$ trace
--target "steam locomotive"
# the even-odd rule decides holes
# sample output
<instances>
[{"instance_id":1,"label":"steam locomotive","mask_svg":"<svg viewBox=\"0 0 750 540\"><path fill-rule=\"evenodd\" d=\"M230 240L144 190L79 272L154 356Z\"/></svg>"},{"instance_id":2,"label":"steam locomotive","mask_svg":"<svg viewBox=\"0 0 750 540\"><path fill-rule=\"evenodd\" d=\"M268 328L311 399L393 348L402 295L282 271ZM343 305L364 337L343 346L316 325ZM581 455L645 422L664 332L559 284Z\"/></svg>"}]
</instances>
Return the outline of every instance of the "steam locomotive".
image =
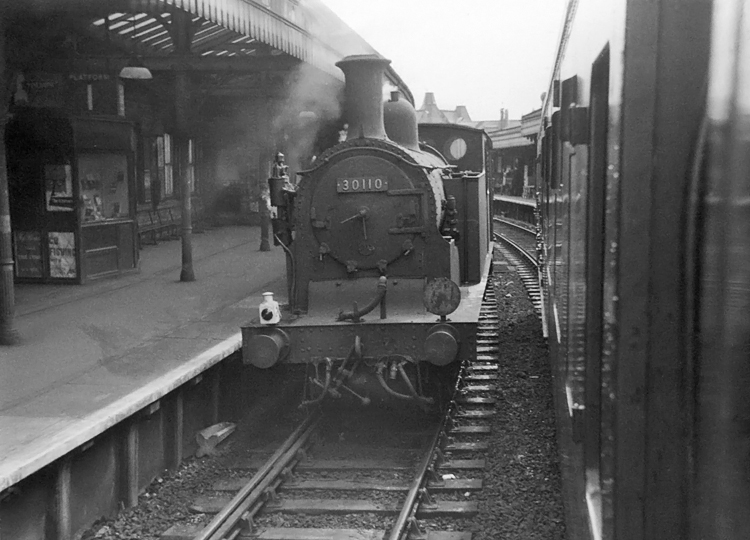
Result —
<instances>
[{"instance_id":1,"label":"steam locomotive","mask_svg":"<svg viewBox=\"0 0 750 540\"><path fill-rule=\"evenodd\" d=\"M431 146L420 142L414 107L395 92L383 103L383 74L390 61L374 55L348 56L337 64L345 76L345 113L348 124L347 139L322 153L296 186L287 183L271 184L271 202L279 214L274 228L287 256L288 303L275 315L273 304L265 311L242 328L244 362L265 369L284 364L305 364L307 387L306 403L316 403L328 396L349 396L365 404L406 399L428 406L457 369L460 360L475 353L479 310L491 262L489 189L484 165L490 138L482 131L455 125L430 126ZM447 153L448 160L435 146Z\"/></svg>"}]
</instances>

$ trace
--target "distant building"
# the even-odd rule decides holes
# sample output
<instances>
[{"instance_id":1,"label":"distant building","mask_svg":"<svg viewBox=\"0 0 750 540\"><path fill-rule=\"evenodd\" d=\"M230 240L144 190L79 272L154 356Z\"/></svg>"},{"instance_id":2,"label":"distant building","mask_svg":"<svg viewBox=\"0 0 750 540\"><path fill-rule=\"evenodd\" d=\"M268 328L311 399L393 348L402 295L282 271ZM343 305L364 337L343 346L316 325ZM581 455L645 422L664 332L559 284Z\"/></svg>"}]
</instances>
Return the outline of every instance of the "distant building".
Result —
<instances>
[{"instance_id":1,"label":"distant building","mask_svg":"<svg viewBox=\"0 0 750 540\"><path fill-rule=\"evenodd\" d=\"M495 186L497 193L515 196L533 197L536 187L536 171L535 166L537 134L541 118L541 108L524 115L519 121L510 119L508 110L501 107L499 120L472 121L467 108L461 104L453 110L442 110L438 106L433 92L427 92L421 107L417 111L417 119L419 123L453 123L466 125L485 130L492 140L491 162L488 167L488 175Z\"/></svg>"},{"instance_id":2,"label":"distant building","mask_svg":"<svg viewBox=\"0 0 750 540\"><path fill-rule=\"evenodd\" d=\"M492 170L490 174L494 181L496 193L533 198L535 193L537 183L536 158L536 144L541 118L541 109L537 109L523 116L520 121L507 120L494 129L489 126L475 126L484 128L492 140Z\"/></svg>"},{"instance_id":3,"label":"distant building","mask_svg":"<svg viewBox=\"0 0 750 540\"><path fill-rule=\"evenodd\" d=\"M419 123L454 123L473 126L474 125L465 106L461 105L457 106L453 111L439 109L436 103L434 93L427 91L422 106L417 111L417 119Z\"/></svg>"},{"instance_id":4,"label":"distant building","mask_svg":"<svg viewBox=\"0 0 750 540\"><path fill-rule=\"evenodd\" d=\"M473 126L477 128L483 129L488 133L495 131L504 130L522 125L520 120L513 120L509 119L509 111L504 108L500 108L500 119L498 120L477 121L472 123Z\"/></svg>"},{"instance_id":5,"label":"distant building","mask_svg":"<svg viewBox=\"0 0 750 540\"><path fill-rule=\"evenodd\" d=\"M508 109L500 108L500 120L473 121L465 105L459 105L453 110L443 110L438 107L435 96L433 92L426 92L422 105L417 111L417 119L419 123L453 123L467 125L481 129L483 129L487 132L505 129L516 126L520 126L521 120L510 120Z\"/></svg>"}]
</instances>

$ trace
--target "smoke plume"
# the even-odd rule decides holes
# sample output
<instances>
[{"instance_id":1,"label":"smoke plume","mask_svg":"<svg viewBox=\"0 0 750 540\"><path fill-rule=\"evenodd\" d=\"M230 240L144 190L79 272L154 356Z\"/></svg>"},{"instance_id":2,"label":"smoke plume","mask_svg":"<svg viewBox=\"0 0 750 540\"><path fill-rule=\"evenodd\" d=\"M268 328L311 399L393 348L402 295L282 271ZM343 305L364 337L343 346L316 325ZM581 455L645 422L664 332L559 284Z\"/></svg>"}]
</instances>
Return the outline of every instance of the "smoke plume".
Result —
<instances>
[{"instance_id":1,"label":"smoke plume","mask_svg":"<svg viewBox=\"0 0 750 540\"><path fill-rule=\"evenodd\" d=\"M338 131L341 127L341 106L343 83L307 63L302 63L286 77L285 86L287 90L286 94L279 104L272 122L272 131L279 151L283 152L291 171L295 172L309 167L313 157L330 145L335 144Z\"/></svg>"}]
</instances>

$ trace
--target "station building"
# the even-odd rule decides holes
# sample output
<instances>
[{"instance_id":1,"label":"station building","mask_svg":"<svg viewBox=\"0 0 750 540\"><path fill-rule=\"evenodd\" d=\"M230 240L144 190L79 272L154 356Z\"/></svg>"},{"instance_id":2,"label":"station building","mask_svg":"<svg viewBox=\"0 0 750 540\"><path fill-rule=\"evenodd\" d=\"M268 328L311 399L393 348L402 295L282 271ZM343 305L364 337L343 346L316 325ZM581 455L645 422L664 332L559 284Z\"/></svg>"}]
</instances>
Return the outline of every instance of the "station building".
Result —
<instances>
[{"instance_id":1,"label":"station building","mask_svg":"<svg viewBox=\"0 0 750 540\"><path fill-rule=\"evenodd\" d=\"M485 128L492 141L493 178L495 183L496 194L534 199L537 183L536 157L537 153L537 140L541 117L541 109L537 109L522 116L521 121L507 120L496 128Z\"/></svg>"}]
</instances>

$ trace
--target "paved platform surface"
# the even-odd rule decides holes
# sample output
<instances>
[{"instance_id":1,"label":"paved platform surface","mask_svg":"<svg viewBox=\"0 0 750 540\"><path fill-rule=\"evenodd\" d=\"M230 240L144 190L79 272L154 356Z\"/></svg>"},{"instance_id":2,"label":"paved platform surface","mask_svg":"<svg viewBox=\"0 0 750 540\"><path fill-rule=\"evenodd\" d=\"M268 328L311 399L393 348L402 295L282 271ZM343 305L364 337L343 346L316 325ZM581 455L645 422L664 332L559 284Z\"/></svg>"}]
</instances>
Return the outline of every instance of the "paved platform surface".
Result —
<instances>
[{"instance_id":1,"label":"paved platform surface","mask_svg":"<svg viewBox=\"0 0 750 540\"><path fill-rule=\"evenodd\" d=\"M181 240L163 241L140 250L140 272L82 285L16 285L16 325L23 343L10 347L0 347L0 490L13 485L206 369L240 347L239 325L249 319L265 290L274 291L282 302L285 298L285 258L280 246L268 252L259 252L259 227L223 227L193 235L193 253L196 282L180 283Z\"/></svg>"}]
</instances>

